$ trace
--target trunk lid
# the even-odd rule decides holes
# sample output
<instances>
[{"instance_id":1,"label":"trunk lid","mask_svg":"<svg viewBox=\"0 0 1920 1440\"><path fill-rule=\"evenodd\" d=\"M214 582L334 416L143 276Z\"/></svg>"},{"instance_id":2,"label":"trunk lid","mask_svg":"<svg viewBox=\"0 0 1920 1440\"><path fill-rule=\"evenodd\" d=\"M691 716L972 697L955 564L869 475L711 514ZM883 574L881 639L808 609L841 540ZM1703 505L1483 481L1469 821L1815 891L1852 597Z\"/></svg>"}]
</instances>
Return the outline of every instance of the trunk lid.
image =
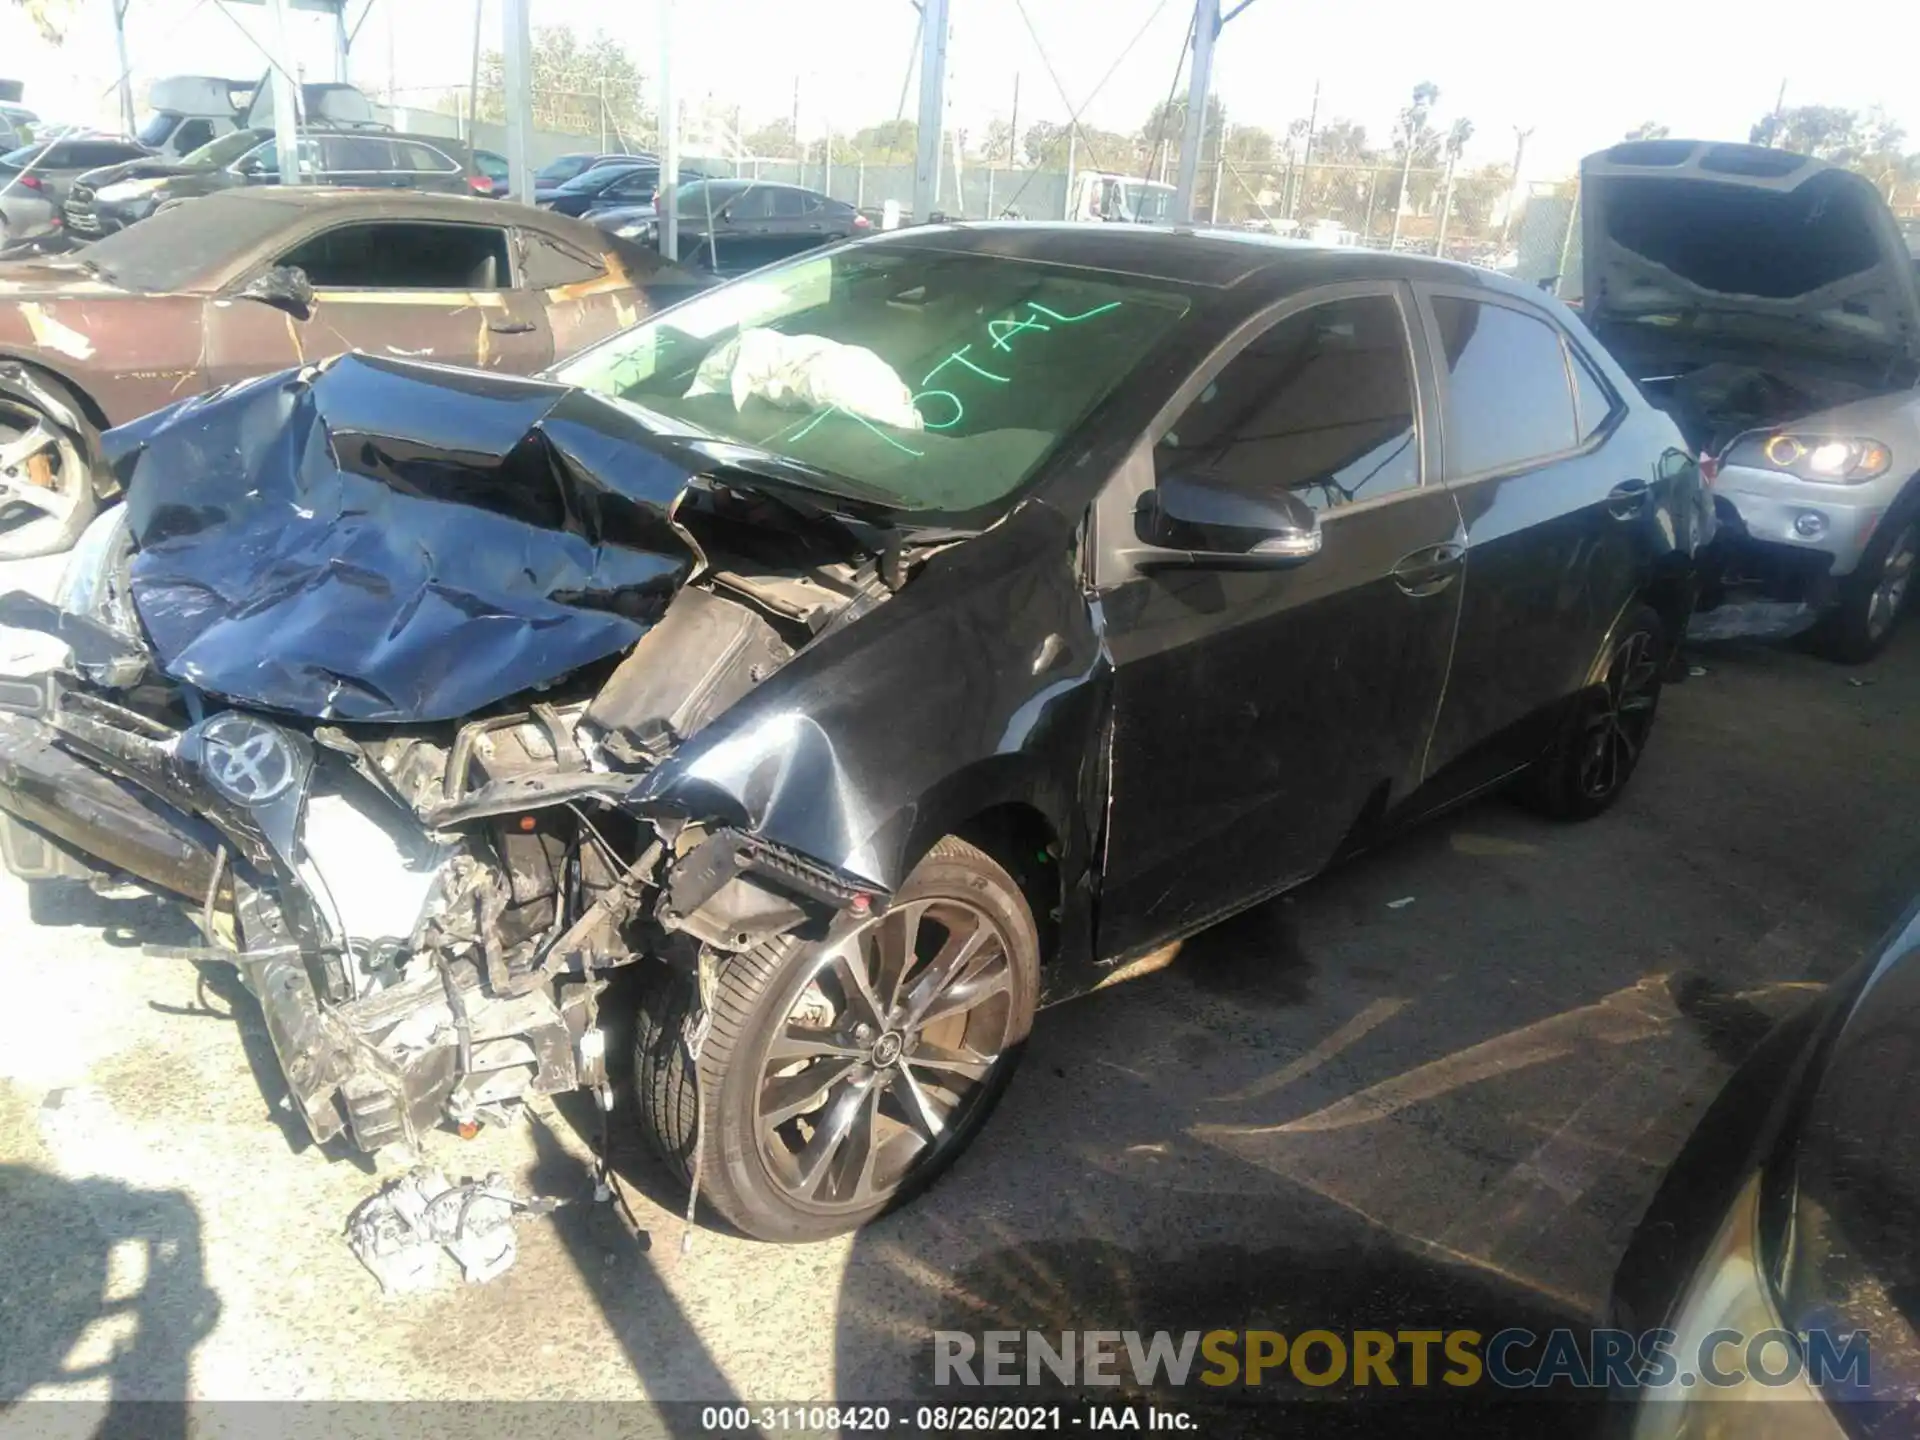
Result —
<instances>
[{"instance_id":1,"label":"trunk lid","mask_svg":"<svg viewBox=\"0 0 1920 1440\"><path fill-rule=\"evenodd\" d=\"M1701 364L1743 350L1770 369L1790 371L1797 362L1887 391L1911 382L1920 354L1920 300L1913 259L1881 194L1865 178L1817 159L1753 146L1684 140L1630 141L1585 158L1581 172L1584 317L1608 348L1682 361L1690 351Z\"/></svg>"}]
</instances>

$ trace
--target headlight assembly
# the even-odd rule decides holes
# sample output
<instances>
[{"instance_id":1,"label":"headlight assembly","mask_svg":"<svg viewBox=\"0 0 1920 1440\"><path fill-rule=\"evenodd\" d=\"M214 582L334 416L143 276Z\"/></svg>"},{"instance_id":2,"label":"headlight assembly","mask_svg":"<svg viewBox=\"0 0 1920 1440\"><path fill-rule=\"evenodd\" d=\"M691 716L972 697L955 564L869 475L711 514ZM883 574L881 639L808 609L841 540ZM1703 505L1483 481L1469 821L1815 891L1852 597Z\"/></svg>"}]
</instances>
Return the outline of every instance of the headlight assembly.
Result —
<instances>
[{"instance_id":1,"label":"headlight assembly","mask_svg":"<svg viewBox=\"0 0 1920 1440\"><path fill-rule=\"evenodd\" d=\"M1885 475L1893 460L1888 445L1869 437L1816 435L1788 432L1743 436L1727 453L1726 464L1789 474L1807 481L1834 484L1856 484Z\"/></svg>"}]
</instances>

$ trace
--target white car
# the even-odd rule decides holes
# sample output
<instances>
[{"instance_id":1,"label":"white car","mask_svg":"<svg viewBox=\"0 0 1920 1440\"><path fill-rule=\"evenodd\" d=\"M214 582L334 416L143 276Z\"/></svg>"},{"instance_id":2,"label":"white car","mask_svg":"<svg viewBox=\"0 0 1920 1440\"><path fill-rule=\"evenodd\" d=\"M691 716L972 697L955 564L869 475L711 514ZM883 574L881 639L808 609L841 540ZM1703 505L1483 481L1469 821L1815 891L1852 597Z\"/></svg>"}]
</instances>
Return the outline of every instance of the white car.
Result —
<instances>
[{"instance_id":1,"label":"white car","mask_svg":"<svg viewBox=\"0 0 1920 1440\"><path fill-rule=\"evenodd\" d=\"M1884 648L1910 596L1920 543L1920 297L1909 247L1876 187L1857 174L1809 157L1746 145L1662 139L1625 143L1588 158L1582 165L1584 317L1654 403L1672 414L1700 454L1721 524L1724 584L1708 586L1702 605L1747 586L1772 600L1805 604L1822 648L1838 660L1865 661Z\"/></svg>"}]
</instances>

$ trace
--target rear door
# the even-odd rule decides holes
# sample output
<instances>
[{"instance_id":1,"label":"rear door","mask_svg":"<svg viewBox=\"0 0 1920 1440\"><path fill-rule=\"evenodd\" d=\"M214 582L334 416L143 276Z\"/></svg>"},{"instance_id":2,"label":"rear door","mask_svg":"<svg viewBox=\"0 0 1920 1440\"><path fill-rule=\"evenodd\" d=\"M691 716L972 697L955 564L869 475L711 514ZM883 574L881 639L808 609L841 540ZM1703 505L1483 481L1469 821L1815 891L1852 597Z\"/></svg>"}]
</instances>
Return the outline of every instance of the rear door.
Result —
<instances>
[{"instance_id":1,"label":"rear door","mask_svg":"<svg viewBox=\"0 0 1920 1440\"><path fill-rule=\"evenodd\" d=\"M294 243L268 263L305 269L314 288L315 304L305 320L254 301L210 306L210 343L215 381L222 382L350 350L529 374L552 362L552 339L539 298L518 286L506 226L401 220L358 220L333 225Z\"/></svg>"},{"instance_id":2,"label":"rear door","mask_svg":"<svg viewBox=\"0 0 1920 1440\"><path fill-rule=\"evenodd\" d=\"M1095 516L1101 605L1116 673L1109 818L1097 940L1103 957L1116 958L1173 937L1322 869L1350 839L1362 838L1415 787L1444 687L1459 602L1460 519L1450 492L1427 475L1409 323L1412 294L1400 285L1349 285L1294 298L1256 322L1188 382L1151 450L1151 475L1127 465L1102 496ZM1322 551L1287 569L1191 568L1134 573L1125 558L1143 488L1174 472L1292 489L1320 513Z\"/></svg>"},{"instance_id":3,"label":"rear door","mask_svg":"<svg viewBox=\"0 0 1920 1440\"><path fill-rule=\"evenodd\" d=\"M1459 503L1467 536L1466 579L1452 673L1428 763L1441 799L1476 788L1535 758L1552 739L1566 701L1584 687L1612 626L1641 584L1653 557L1651 526L1660 509L1646 455L1627 455L1608 443L1625 415L1624 406L1552 314L1513 298L1468 288L1420 286L1440 394L1447 481Z\"/></svg>"}]
</instances>

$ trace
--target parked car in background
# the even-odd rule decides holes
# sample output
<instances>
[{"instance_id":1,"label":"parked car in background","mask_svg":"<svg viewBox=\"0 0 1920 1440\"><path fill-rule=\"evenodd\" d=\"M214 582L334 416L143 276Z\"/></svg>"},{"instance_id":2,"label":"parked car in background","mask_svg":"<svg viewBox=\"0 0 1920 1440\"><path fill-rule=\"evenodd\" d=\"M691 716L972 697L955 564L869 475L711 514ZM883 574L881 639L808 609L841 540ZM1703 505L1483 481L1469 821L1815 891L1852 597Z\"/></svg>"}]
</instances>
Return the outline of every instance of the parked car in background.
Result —
<instances>
[{"instance_id":1,"label":"parked car in background","mask_svg":"<svg viewBox=\"0 0 1920 1440\"><path fill-rule=\"evenodd\" d=\"M1914 1225L1920 1210L1920 906L1914 907L1873 955L1762 1041L1723 1089L1673 1163L1635 1232L1615 1278L1609 1323L1638 1335L1667 1330L1672 1364L1619 1396L1639 1402L1630 1429L1636 1440L1679 1440L1700 1435L1806 1437L1908 1435L1920 1381L1920 1248ZM1691 1385L1698 1360L1709 1358L1735 1377L1733 1385ZM1775 1336L1764 1362L1775 1383L1755 1379L1748 1341ZM1720 1332L1730 1338L1705 1357Z\"/></svg>"},{"instance_id":2,"label":"parked car in background","mask_svg":"<svg viewBox=\"0 0 1920 1440\"><path fill-rule=\"evenodd\" d=\"M0 153L16 149L31 142L37 137L41 121L35 112L22 105L11 102L0 102Z\"/></svg>"},{"instance_id":3,"label":"parked car in background","mask_svg":"<svg viewBox=\"0 0 1920 1440\"><path fill-rule=\"evenodd\" d=\"M116 232L173 204L230 189L280 184L278 145L271 130L249 129L228 134L178 163L149 158L80 176L64 208L67 228L75 238L85 240ZM490 192L484 177L468 169L435 138L378 131L302 130L299 138L300 184L413 190L451 195Z\"/></svg>"},{"instance_id":4,"label":"parked car in background","mask_svg":"<svg viewBox=\"0 0 1920 1440\"><path fill-rule=\"evenodd\" d=\"M562 214L584 216L595 210L609 207L652 203L660 185L662 172L659 163L649 158L609 161L592 167L559 187L539 203ZM683 183L705 178L699 171L683 166L680 173Z\"/></svg>"},{"instance_id":5,"label":"parked car in background","mask_svg":"<svg viewBox=\"0 0 1920 1440\"><path fill-rule=\"evenodd\" d=\"M727 1221L764 1240L805 1241L852 1229L915 1194L976 1135L1019 1060L1037 1009L1505 779L1561 817L1595 816L1622 795L1653 732L1664 663L1685 618L1700 482L1679 434L1558 303L1524 286L1433 260L1132 226L1012 224L902 230L787 261L679 305L525 382L364 355L155 414L109 438L132 487L75 557L65 613L19 593L0 602L7 623L85 638L89 656L35 684L0 686L0 854L25 878L123 871L177 898L258 995L294 1116L367 1151L498 1117L519 1099L584 1086L611 1105L602 1022L622 992L636 1003L635 1108L654 1147Z\"/></svg>"},{"instance_id":6,"label":"parked car in background","mask_svg":"<svg viewBox=\"0 0 1920 1440\"><path fill-rule=\"evenodd\" d=\"M70 255L0 266L0 559L68 548L115 482L99 465L99 433L183 396L353 348L525 375L611 333L698 282L663 265L655 252L610 239L588 225L527 207L402 191L277 187L236 189L169 209Z\"/></svg>"},{"instance_id":7,"label":"parked car in background","mask_svg":"<svg viewBox=\"0 0 1920 1440\"><path fill-rule=\"evenodd\" d=\"M86 172L150 155L148 149L137 142L115 137L91 134L29 144L0 156L0 185L32 190L58 208L63 204L73 183Z\"/></svg>"},{"instance_id":8,"label":"parked car in background","mask_svg":"<svg viewBox=\"0 0 1920 1440\"><path fill-rule=\"evenodd\" d=\"M487 190L482 192L476 184L474 193L487 193L493 198L507 198L510 193L510 167L507 158L490 150L477 149L472 152L472 170L487 182Z\"/></svg>"},{"instance_id":9,"label":"parked car in background","mask_svg":"<svg viewBox=\"0 0 1920 1440\"><path fill-rule=\"evenodd\" d=\"M1626 142L1587 158L1582 167L1584 317L1655 403L1673 415L1703 458L1723 520L1721 582L1710 585L1704 604L1744 592L1805 606L1819 619L1813 637L1835 658L1858 663L1880 652L1909 603L1920 546L1920 304L1913 258L1875 184L1839 166L1781 150L1685 140Z\"/></svg>"},{"instance_id":10,"label":"parked car in background","mask_svg":"<svg viewBox=\"0 0 1920 1440\"><path fill-rule=\"evenodd\" d=\"M535 171L536 200L543 201L561 186L587 170L602 164L643 160L658 164L657 157L623 152L573 152L559 156Z\"/></svg>"},{"instance_id":11,"label":"parked car in background","mask_svg":"<svg viewBox=\"0 0 1920 1440\"><path fill-rule=\"evenodd\" d=\"M799 186L741 179L692 181L678 189L679 251L685 263L720 275L737 275L773 261L870 231L873 223L852 206ZM622 239L658 246L658 209L652 203L590 211L588 218L597 226Z\"/></svg>"}]
</instances>

